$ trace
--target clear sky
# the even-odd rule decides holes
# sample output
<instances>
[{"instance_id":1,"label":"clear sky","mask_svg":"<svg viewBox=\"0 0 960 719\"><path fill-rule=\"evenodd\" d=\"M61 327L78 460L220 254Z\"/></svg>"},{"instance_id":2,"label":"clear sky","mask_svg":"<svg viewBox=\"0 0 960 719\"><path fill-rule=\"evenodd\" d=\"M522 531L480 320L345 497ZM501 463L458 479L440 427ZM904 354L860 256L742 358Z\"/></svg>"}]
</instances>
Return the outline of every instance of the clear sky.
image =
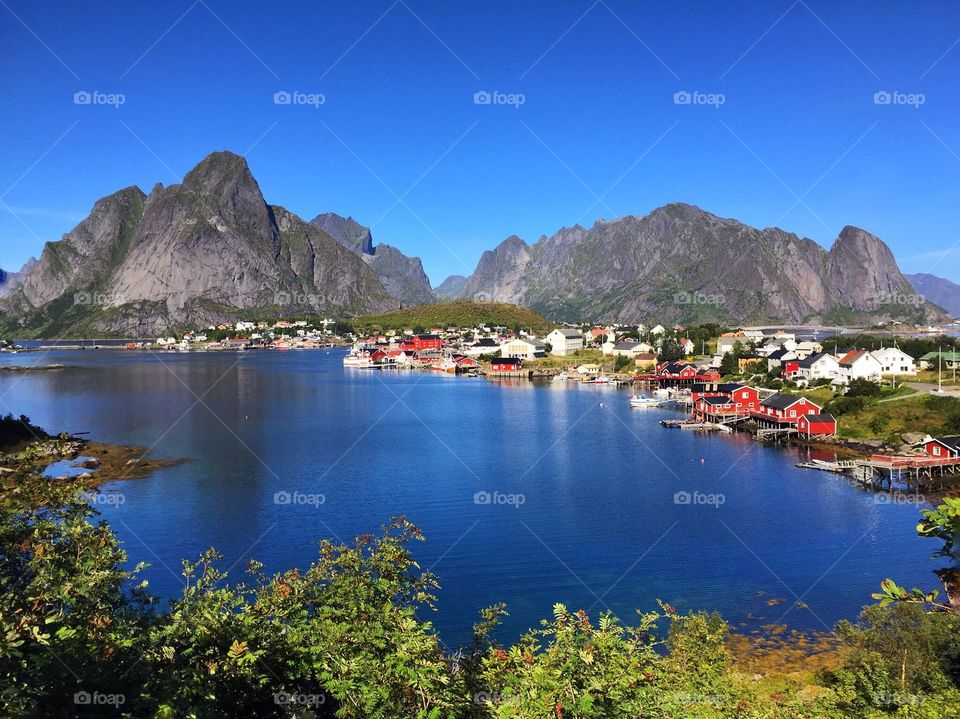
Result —
<instances>
[{"instance_id":1,"label":"clear sky","mask_svg":"<svg viewBox=\"0 0 960 719\"><path fill-rule=\"evenodd\" d=\"M411 0L268 2L185 0L152 3L0 1L0 129L0 267L13 270L76 224L99 198L125 186L175 183L210 151L225 148L245 155L267 199L309 219L325 210L353 216L374 229L374 239L419 256L435 285L451 273L472 272L480 253L514 233L531 242L564 226L648 211L671 201L685 201L759 227L779 226L829 246L846 223L863 227L888 242L906 272L928 271L960 282L960 4L946 0L920 2L795 0L635 2L624 0L458 3ZM300 92L300 103L276 104L274 94ZM474 102L477 92L502 93L488 104ZM100 93L88 104L75 104L76 92Z\"/></svg>"}]
</instances>

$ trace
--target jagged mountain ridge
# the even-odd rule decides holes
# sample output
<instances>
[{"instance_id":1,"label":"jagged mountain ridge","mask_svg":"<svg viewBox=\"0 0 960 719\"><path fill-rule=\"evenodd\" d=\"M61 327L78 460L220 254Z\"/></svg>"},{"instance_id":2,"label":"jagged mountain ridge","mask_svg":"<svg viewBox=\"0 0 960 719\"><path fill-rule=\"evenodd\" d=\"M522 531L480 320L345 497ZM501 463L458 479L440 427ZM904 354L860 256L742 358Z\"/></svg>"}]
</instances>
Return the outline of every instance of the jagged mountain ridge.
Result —
<instances>
[{"instance_id":1,"label":"jagged mountain ridge","mask_svg":"<svg viewBox=\"0 0 960 719\"><path fill-rule=\"evenodd\" d=\"M35 267L25 277L20 287L0 305L4 326L46 336L70 336L80 334L149 336L175 328L202 326L267 312L273 315L303 312L350 314L395 310L398 306L368 265L324 232L281 207L267 204L243 157L227 152L213 152L188 173L182 183L164 187L158 184L148 196L137 187L128 187L98 201L89 216L57 242L48 243Z\"/></svg>"},{"instance_id":2,"label":"jagged mountain ridge","mask_svg":"<svg viewBox=\"0 0 960 719\"><path fill-rule=\"evenodd\" d=\"M615 321L632 322L652 320L750 322L795 322L812 321L851 322L889 318L930 321L944 318L940 310L918 296L899 270L889 249L881 240L859 228L845 227L829 251L812 241L777 228L755 229L735 220L720 218L694 206L677 203L654 209L650 214L597 222L591 227L565 228L530 245L514 235L483 256L459 296L523 304L555 320Z\"/></svg>"},{"instance_id":3,"label":"jagged mountain ridge","mask_svg":"<svg viewBox=\"0 0 960 719\"><path fill-rule=\"evenodd\" d=\"M906 274L905 276L915 290L926 299L943 308L954 317L960 317L960 285L946 279L928 273Z\"/></svg>"},{"instance_id":4,"label":"jagged mountain ridge","mask_svg":"<svg viewBox=\"0 0 960 719\"><path fill-rule=\"evenodd\" d=\"M407 306L430 303L436 300L429 280L419 258L407 256L395 247L385 244L374 245L371 230L350 217L343 217L330 211L317 216L311 222L363 259L373 270L389 293L403 305Z\"/></svg>"}]
</instances>

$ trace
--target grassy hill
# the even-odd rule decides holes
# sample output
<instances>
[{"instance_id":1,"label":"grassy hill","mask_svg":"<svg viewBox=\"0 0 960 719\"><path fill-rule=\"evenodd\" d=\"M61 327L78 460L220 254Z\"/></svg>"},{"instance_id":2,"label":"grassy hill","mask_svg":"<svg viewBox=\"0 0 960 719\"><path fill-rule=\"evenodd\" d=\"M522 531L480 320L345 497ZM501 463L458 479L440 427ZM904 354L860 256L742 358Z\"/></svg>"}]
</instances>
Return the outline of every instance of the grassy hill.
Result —
<instances>
[{"instance_id":1,"label":"grassy hill","mask_svg":"<svg viewBox=\"0 0 960 719\"><path fill-rule=\"evenodd\" d=\"M357 328L403 329L419 326L426 328L451 326L470 327L483 323L492 326L499 325L510 327L517 325L524 329L542 330L551 328L553 324L545 318L532 310L512 304L458 300L449 302L419 305L384 314L357 316L349 321Z\"/></svg>"}]
</instances>

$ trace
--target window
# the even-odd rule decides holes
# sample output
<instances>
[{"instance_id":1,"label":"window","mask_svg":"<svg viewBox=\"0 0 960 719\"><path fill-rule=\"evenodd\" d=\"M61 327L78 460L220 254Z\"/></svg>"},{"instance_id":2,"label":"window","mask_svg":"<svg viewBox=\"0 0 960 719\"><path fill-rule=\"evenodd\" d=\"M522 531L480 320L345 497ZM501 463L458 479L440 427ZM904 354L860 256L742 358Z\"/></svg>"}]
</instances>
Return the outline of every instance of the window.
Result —
<instances>
[{"instance_id":1,"label":"window","mask_svg":"<svg viewBox=\"0 0 960 719\"><path fill-rule=\"evenodd\" d=\"M796 411L794 410L790 410L790 417L795 417L796 415Z\"/></svg>"},{"instance_id":2,"label":"window","mask_svg":"<svg viewBox=\"0 0 960 719\"><path fill-rule=\"evenodd\" d=\"M935 456L940 456L941 454L941 449L939 445L934 445L933 450L934 457Z\"/></svg>"}]
</instances>

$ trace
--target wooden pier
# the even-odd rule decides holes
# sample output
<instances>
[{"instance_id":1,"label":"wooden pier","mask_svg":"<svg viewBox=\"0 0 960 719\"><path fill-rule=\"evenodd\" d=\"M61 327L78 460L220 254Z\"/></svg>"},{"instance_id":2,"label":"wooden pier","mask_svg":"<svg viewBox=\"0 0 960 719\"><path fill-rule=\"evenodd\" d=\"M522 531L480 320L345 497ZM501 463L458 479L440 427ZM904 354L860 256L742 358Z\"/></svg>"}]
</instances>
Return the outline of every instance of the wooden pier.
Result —
<instances>
[{"instance_id":1,"label":"wooden pier","mask_svg":"<svg viewBox=\"0 0 960 719\"><path fill-rule=\"evenodd\" d=\"M955 480L960 477L960 457L946 458L923 456L906 456L872 455L867 459L855 460L855 465L849 472L860 484L877 489L893 489L897 487L905 487L911 490L944 490Z\"/></svg>"}]
</instances>

